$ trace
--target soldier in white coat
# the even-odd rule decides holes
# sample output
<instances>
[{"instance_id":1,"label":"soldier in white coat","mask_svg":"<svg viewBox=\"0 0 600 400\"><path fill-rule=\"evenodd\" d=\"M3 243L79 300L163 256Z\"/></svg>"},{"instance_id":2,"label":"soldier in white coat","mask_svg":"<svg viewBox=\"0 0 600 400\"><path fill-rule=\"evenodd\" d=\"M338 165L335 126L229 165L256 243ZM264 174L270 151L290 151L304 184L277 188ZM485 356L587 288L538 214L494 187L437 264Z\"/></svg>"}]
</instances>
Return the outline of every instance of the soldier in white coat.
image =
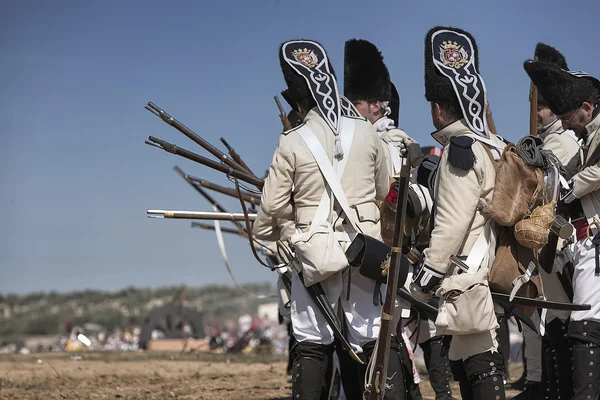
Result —
<instances>
[{"instance_id":1,"label":"soldier in white coat","mask_svg":"<svg viewBox=\"0 0 600 400\"><path fill-rule=\"evenodd\" d=\"M409 145L416 142L403 131L397 127L399 112L399 95L390 79L390 75L382 54L374 44L368 41L359 39L346 40L344 51L344 94L353 104L361 115L373 124L382 142L388 173L388 179L391 183L394 177L399 175L402 158L406 157L406 151ZM408 345L402 338L394 333L391 339L390 348L389 368L396 370L398 374L392 383L396 386L393 393L386 391L386 398L405 398L403 393L408 393L408 399L421 399L418 383L413 378L414 364L409 354ZM397 298L394 316L394 320L401 324L402 318L410 317L410 303Z\"/></svg>"},{"instance_id":2,"label":"soldier in white coat","mask_svg":"<svg viewBox=\"0 0 600 400\"><path fill-rule=\"evenodd\" d=\"M548 310L545 321L540 322L545 325L544 339L524 324L523 333L525 343L526 383L525 390L514 399L520 400L537 399L541 393L548 400L571 398L573 393L572 376L572 354L566 333L571 312L562 310ZM580 149L579 140L573 131L565 130L560 120L552 111L543 96L538 90L537 105L537 134L543 141L543 148L552 151L563 166L569 171L577 168ZM561 243L558 255L550 274L540 267L539 272L542 279L547 300L567 303L571 301L572 286L570 282L570 267L572 263L572 247ZM551 62L568 71L566 59L557 49L543 43L537 43L534 54L536 60ZM539 321L539 314L535 313L534 320Z\"/></svg>"},{"instance_id":3,"label":"soldier in white coat","mask_svg":"<svg viewBox=\"0 0 600 400\"><path fill-rule=\"evenodd\" d=\"M452 334L449 354L450 366L455 378L459 382L462 399L474 400L505 399L504 382L504 361L498 350L496 330L499 326L487 281L490 267L494 257L495 244L492 235L488 236L490 227L489 218L483 215L481 207L483 202L491 200L495 182L494 159L499 158L505 144L488 129L486 118L487 94L483 80L478 71L478 58L475 40L469 33L456 28L436 27L428 32L425 42L425 97L430 102L433 124L437 130L432 135L444 148L437 170L434 189L433 227L429 247L425 249L422 263L415 273L411 287L413 296L425 300L435 292L441 299L436 325L440 334ZM456 268L451 261L452 255L461 258L469 265L468 273ZM447 305L444 296L456 290L461 293Z\"/></svg>"},{"instance_id":4,"label":"soldier in white coat","mask_svg":"<svg viewBox=\"0 0 600 400\"><path fill-rule=\"evenodd\" d=\"M312 231L314 218L323 199L330 200L324 194L328 185L305 138L315 137L331 162L345 165L340 184L351 211L342 212L337 195L327 218L333 227L337 244L343 251L350 242L353 226L367 235L380 239L379 211L375 201L385 197L388 191L387 170L381 142L371 124L365 119L342 116L336 80L324 49L316 42L303 40L285 42L280 49L280 62L290 98L296 102L304 124L282 134L265 182L261 199L261 211L271 218L292 219L299 237ZM293 333L298 343L293 347L292 394L294 399L315 399L326 398L324 378L333 350L333 332L310 298L298 273L302 272L306 279L307 263L303 259L298 270L293 273L291 300L291 314ZM333 308L341 307L347 323L347 337L354 350L365 357L369 355L364 350L378 338L380 322L380 307L372 305L376 283L353 269L345 268L320 282ZM313 259L314 266L318 269L326 266ZM351 142L345 135L350 132Z\"/></svg>"},{"instance_id":5,"label":"soldier in white coat","mask_svg":"<svg viewBox=\"0 0 600 400\"><path fill-rule=\"evenodd\" d=\"M598 258L598 248L596 243L600 243L599 229L600 195L600 109L599 105L600 81L584 72L567 71L552 63L540 61L526 61L524 65L525 70L548 104L553 113L557 115L565 129L572 129L583 142L583 159L579 170L570 180L561 197L569 208L572 222L576 229L577 241L574 246L573 302L577 304L591 304L591 310L571 312L568 334L573 352L573 387L575 400L598 398L600 391L600 375L599 371L600 359L600 264Z\"/></svg>"}]
</instances>

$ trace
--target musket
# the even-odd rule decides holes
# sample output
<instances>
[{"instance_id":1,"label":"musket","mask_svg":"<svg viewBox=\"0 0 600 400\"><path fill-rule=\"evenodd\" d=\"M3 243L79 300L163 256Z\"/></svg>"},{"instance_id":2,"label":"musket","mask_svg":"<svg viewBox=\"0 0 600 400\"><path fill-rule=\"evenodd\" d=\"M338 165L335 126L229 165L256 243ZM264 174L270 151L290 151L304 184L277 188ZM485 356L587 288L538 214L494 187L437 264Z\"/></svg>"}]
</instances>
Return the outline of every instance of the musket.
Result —
<instances>
[{"instance_id":1,"label":"musket","mask_svg":"<svg viewBox=\"0 0 600 400\"><path fill-rule=\"evenodd\" d=\"M279 111L279 116L280 118L285 131L292 129L292 126L290 122L287 117L287 113L286 115L277 95L275 95L274 98Z\"/></svg>"},{"instance_id":2,"label":"musket","mask_svg":"<svg viewBox=\"0 0 600 400\"><path fill-rule=\"evenodd\" d=\"M228 166L239 171L245 171L243 167L231 159L225 154L202 138L173 117L150 101L144 109L146 109L155 115L159 117L166 123L172 126L196 143L212 154Z\"/></svg>"},{"instance_id":3,"label":"musket","mask_svg":"<svg viewBox=\"0 0 600 400\"><path fill-rule=\"evenodd\" d=\"M404 286L408 271L400 271L401 267L401 251L403 240L404 232L403 228L406 221L406 210L410 172L410 168L407 162L403 162L400 171L397 203L396 206L396 221L395 219L391 256L387 277L386 292L385 300L382 308L380 329L376 347L377 349L376 354L373 354L374 370L369 382L370 400L382 400L384 397L387 378L387 370L389 355L391 335L397 329L393 318L398 286ZM403 281L399 285L399 280Z\"/></svg>"},{"instance_id":4,"label":"musket","mask_svg":"<svg viewBox=\"0 0 600 400\"><path fill-rule=\"evenodd\" d=\"M186 178L200 186L232 197L238 198L236 191L232 188L228 188L223 186L218 185L204 179L202 179L186 174ZM260 204L260 197L255 195L248 192L242 191L242 198L246 201L252 204L256 205Z\"/></svg>"},{"instance_id":5,"label":"musket","mask_svg":"<svg viewBox=\"0 0 600 400\"><path fill-rule=\"evenodd\" d=\"M426 315L434 320L437 318L438 313L438 309L429 303L419 301L412 296L404 287L398 288L398 296L407 301L420 313ZM505 310L507 314L513 315L518 321L524 324L537 333L538 329L531 319L524 314L521 310L516 307L518 305L507 302L504 302L502 297L496 296L499 305ZM492 292L492 296L494 299L494 294L498 294ZM438 298L432 298L433 300Z\"/></svg>"},{"instance_id":6,"label":"musket","mask_svg":"<svg viewBox=\"0 0 600 400\"><path fill-rule=\"evenodd\" d=\"M491 292L492 299L499 304L508 304L556 310L580 311L591 310L591 305L587 304L564 303L545 300L535 299L520 296L516 296L510 301L510 295L496 292ZM466 272L470 269L463 260L455 256L451 256L450 261L464 271Z\"/></svg>"},{"instance_id":7,"label":"musket","mask_svg":"<svg viewBox=\"0 0 600 400\"><path fill-rule=\"evenodd\" d=\"M203 189L199 187L195 183L190 180L188 175L182 170L177 166L172 169L180 176L202 196L213 206L220 212L227 213L227 211L211 196ZM234 220L234 224L240 233L246 236L246 232L242 224Z\"/></svg>"},{"instance_id":8,"label":"musket","mask_svg":"<svg viewBox=\"0 0 600 400\"><path fill-rule=\"evenodd\" d=\"M192 221L191 226L193 228L198 228L208 230L215 230L215 226L209 224ZM243 235L237 230L229 228L222 227L220 228L222 232L246 237Z\"/></svg>"},{"instance_id":9,"label":"musket","mask_svg":"<svg viewBox=\"0 0 600 400\"><path fill-rule=\"evenodd\" d=\"M220 139L227 149L232 159L248 172L250 174L254 176L256 176L242 159L232 146L228 144L228 143L222 136Z\"/></svg>"},{"instance_id":10,"label":"musket","mask_svg":"<svg viewBox=\"0 0 600 400\"><path fill-rule=\"evenodd\" d=\"M152 218L165 219L179 219L202 220L212 220L235 221L245 221L244 213L242 213L199 211L171 210L149 209L147 212L147 217ZM249 212L248 217L252 221L256 219L257 214Z\"/></svg>"},{"instance_id":11,"label":"musket","mask_svg":"<svg viewBox=\"0 0 600 400\"><path fill-rule=\"evenodd\" d=\"M438 313L438 309L430 304L426 302L422 302L413 297L404 286L398 288L397 293L399 297L407 301L420 313L424 314L430 317L434 320L437 318Z\"/></svg>"},{"instance_id":12,"label":"musket","mask_svg":"<svg viewBox=\"0 0 600 400\"><path fill-rule=\"evenodd\" d=\"M530 84L529 97L530 107L529 130L529 134L533 136L537 136L537 114L538 92L537 88L532 81Z\"/></svg>"},{"instance_id":13,"label":"musket","mask_svg":"<svg viewBox=\"0 0 600 400\"><path fill-rule=\"evenodd\" d=\"M160 148L167 152L172 153L200 164L224 173L231 176L253 185L260 189L264 186L264 181L248 174L248 173L233 169L225 165L202 156L153 136L149 136L145 143L154 147Z\"/></svg>"}]
</instances>

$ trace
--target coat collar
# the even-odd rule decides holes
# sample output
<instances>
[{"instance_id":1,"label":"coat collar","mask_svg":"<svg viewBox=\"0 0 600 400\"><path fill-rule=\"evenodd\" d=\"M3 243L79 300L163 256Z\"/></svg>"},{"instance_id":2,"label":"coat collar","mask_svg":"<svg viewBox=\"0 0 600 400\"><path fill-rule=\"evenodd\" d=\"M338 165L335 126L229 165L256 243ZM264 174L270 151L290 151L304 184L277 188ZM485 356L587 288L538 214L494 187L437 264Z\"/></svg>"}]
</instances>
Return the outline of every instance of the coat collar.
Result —
<instances>
[{"instance_id":1,"label":"coat collar","mask_svg":"<svg viewBox=\"0 0 600 400\"><path fill-rule=\"evenodd\" d=\"M465 133L471 132L471 130L464 119L461 119L450 124L439 130L432 133L431 136L440 144L445 147L450 143L450 139L455 136Z\"/></svg>"}]
</instances>

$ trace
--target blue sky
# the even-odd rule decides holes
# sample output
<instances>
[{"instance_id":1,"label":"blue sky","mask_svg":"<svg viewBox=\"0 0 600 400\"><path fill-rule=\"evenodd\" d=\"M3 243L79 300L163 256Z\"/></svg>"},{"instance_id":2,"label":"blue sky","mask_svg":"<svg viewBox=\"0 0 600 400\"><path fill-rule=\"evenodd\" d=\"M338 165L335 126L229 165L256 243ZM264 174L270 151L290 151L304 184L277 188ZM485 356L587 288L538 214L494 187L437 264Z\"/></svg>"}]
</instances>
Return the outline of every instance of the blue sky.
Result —
<instances>
[{"instance_id":1,"label":"blue sky","mask_svg":"<svg viewBox=\"0 0 600 400\"><path fill-rule=\"evenodd\" d=\"M231 283L216 247L214 233L190 228L190 221L146 219L145 213L148 208L195 209L208 210L210 206L171 170L177 164L187 172L223 184L229 183L221 174L142 144L150 134L206 155L196 144L143 109L151 100L215 145L223 135L259 175L268 168L281 128L273 98L284 88L277 53L281 41L302 38L318 40L328 52L342 84L344 42L352 37L370 40L381 49L401 97L400 126L424 145L433 144L429 135L433 129L423 86L423 41L429 27L452 24L474 34L480 50L480 71L485 79L498 132L513 141L528 133L528 80L521 63L531 56L539 40L561 49L571 67L600 76L600 55L597 51L596 17L600 9L596 1L401 1L387 2L343 1L174 1L40 1L2 1L0 5L0 293L94 288L115 290L130 285L152 287L171 284ZM244 240L227 236L227 245L235 273L241 282L275 281L276 275L255 263ZM218 197L228 209L240 209L234 200Z\"/></svg>"}]
</instances>

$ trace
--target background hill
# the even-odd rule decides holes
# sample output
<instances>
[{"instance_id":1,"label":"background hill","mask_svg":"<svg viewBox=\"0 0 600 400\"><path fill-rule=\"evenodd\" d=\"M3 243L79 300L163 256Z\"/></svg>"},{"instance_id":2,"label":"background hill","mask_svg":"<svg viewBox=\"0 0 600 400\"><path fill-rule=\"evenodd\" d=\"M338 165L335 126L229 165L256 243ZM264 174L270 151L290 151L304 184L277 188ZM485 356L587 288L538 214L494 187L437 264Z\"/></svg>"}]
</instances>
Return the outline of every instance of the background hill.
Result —
<instances>
[{"instance_id":1,"label":"background hill","mask_svg":"<svg viewBox=\"0 0 600 400\"><path fill-rule=\"evenodd\" d=\"M99 324L109 331L118 328L123 329L142 325L150 310L182 298L185 306L194 308L203 314L205 323L214 326L223 324L245 314L255 314L259 304L274 302L275 298L258 299L246 295L235 287L227 286L210 285L201 287L171 286L152 289L130 287L114 292L91 290L77 291L65 293L46 292L23 295L0 295L0 339L22 335L51 335L63 333L66 322L78 325L89 323ZM241 285L248 293L274 295L275 290L270 283Z\"/></svg>"}]
</instances>

